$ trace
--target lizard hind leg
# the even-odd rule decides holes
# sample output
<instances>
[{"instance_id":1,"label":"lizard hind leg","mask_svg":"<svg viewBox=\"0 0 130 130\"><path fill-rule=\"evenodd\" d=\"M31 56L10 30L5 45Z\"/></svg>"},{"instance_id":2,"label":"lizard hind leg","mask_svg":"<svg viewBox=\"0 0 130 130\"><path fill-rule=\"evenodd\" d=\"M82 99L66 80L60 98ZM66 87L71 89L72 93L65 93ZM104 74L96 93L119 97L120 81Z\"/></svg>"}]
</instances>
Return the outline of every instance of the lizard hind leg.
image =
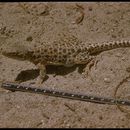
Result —
<instances>
[{"instance_id":1,"label":"lizard hind leg","mask_svg":"<svg viewBox=\"0 0 130 130\"><path fill-rule=\"evenodd\" d=\"M94 65L96 68L96 65L98 61L99 60L94 59L97 57L95 56L90 56L88 63L84 69L84 70L83 74L85 78L89 75L90 75L91 69Z\"/></svg>"},{"instance_id":2,"label":"lizard hind leg","mask_svg":"<svg viewBox=\"0 0 130 130\"><path fill-rule=\"evenodd\" d=\"M39 70L40 70L39 75L36 82L37 85L41 85L43 82L45 78L46 74L46 66L44 64L38 63L37 66Z\"/></svg>"},{"instance_id":3,"label":"lizard hind leg","mask_svg":"<svg viewBox=\"0 0 130 130\"><path fill-rule=\"evenodd\" d=\"M86 64L88 65L84 68L83 73L82 73L85 78L89 75L91 67L94 65L96 65L94 64L98 62L95 62L95 56L88 55L90 54L87 52L82 52L78 54L75 59L75 63L78 64Z\"/></svg>"}]
</instances>

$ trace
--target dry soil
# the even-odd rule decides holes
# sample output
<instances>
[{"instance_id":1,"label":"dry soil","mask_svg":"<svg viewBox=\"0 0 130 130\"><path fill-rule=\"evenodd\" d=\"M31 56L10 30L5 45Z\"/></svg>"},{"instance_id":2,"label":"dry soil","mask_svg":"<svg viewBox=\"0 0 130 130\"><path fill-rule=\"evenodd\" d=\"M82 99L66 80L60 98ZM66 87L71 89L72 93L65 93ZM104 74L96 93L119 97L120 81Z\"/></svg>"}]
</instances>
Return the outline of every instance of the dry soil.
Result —
<instances>
[{"instance_id":1,"label":"dry soil","mask_svg":"<svg viewBox=\"0 0 130 130\"><path fill-rule=\"evenodd\" d=\"M48 2L46 3L0 3L0 46L4 45L6 46L15 42L19 44L31 45L43 42L52 42L57 39L63 34L75 35L76 37L87 44L108 41L126 39L130 39L130 3L121 3L111 2L107 3L99 2L72 3ZM64 128L76 128L74 127L83 128L108 128L116 127L123 128L130 128L130 114L120 111L116 105L105 105L59 98L31 93L17 92L10 92L0 88L0 127L9 128L23 128L35 128ZM97 65L92 66L90 73L86 78L80 73L78 72L77 67L73 68L48 67L47 72L48 78L41 87L45 87L58 89L66 91L82 92L99 96L110 97L114 97L114 93L118 84L125 78L130 75L130 48L121 48L103 52L97 55L96 60L98 60ZM22 79L24 84L29 84L36 81L37 75L36 67L31 63L27 61L20 61L8 58L0 55L0 81L13 81L16 79ZM118 96L125 98L129 98L130 89L128 81L122 84L118 90ZM126 109L130 110L130 108Z\"/></svg>"}]
</instances>

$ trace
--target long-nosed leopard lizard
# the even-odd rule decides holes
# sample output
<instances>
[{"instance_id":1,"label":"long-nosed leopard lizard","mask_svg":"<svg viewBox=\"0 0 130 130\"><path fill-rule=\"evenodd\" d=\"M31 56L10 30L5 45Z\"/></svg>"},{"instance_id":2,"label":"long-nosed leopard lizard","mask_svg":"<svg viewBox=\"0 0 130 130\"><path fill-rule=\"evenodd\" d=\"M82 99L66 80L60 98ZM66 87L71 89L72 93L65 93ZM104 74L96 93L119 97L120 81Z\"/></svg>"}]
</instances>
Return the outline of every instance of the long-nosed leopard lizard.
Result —
<instances>
[{"instance_id":1,"label":"long-nosed leopard lizard","mask_svg":"<svg viewBox=\"0 0 130 130\"><path fill-rule=\"evenodd\" d=\"M65 37L60 41L59 42L55 42L52 44L43 44L38 46L32 47L28 47L30 48L17 44L13 45L2 48L1 49L2 54L7 57L16 59L21 60L27 60L33 63L40 69L39 80L38 82L41 83L45 77L46 73L46 66L49 65L62 65L67 67L72 66L76 64L86 64L94 58L96 57L95 54L101 52L117 48L130 47L130 41L128 40L115 41L102 43L100 45L99 43L95 44L91 44L89 45L78 40L77 39L77 38L73 36L69 37L70 38Z\"/></svg>"}]
</instances>

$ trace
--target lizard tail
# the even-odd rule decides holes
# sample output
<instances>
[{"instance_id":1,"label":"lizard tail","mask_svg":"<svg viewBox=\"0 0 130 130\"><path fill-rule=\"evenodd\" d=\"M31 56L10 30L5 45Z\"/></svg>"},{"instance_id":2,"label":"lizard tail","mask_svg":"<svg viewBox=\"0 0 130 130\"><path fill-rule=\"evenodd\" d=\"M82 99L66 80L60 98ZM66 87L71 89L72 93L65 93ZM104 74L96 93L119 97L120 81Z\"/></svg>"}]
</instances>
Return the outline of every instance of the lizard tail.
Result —
<instances>
[{"instance_id":1,"label":"lizard tail","mask_svg":"<svg viewBox=\"0 0 130 130\"><path fill-rule=\"evenodd\" d=\"M89 45L88 50L90 54L100 53L101 52L113 49L125 47L130 47L130 40L122 40L120 41L115 41L109 42L105 42L101 44L91 45Z\"/></svg>"}]
</instances>

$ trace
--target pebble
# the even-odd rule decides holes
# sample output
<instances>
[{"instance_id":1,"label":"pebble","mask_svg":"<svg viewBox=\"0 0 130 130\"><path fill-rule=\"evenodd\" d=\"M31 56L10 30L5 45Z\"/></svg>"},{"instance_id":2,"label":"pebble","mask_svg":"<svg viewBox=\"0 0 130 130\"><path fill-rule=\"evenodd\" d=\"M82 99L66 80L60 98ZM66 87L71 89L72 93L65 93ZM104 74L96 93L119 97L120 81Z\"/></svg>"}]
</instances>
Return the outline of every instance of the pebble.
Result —
<instances>
[{"instance_id":1,"label":"pebble","mask_svg":"<svg viewBox=\"0 0 130 130\"><path fill-rule=\"evenodd\" d=\"M110 78L104 78L104 82L109 83L110 83Z\"/></svg>"},{"instance_id":2,"label":"pebble","mask_svg":"<svg viewBox=\"0 0 130 130\"><path fill-rule=\"evenodd\" d=\"M46 125L45 124L44 120L41 120L42 125Z\"/></svg>"},{"instance_id":3,"label":"pebble","mask_svg":"<svg viewBox=\"0 0 130 130\"><path fill-rule=\"evenodd\" d=\"M15 106L17 107L15 108L20 109L20 106L18 105Z\"/></svg>"},{"instance_id":4,"label":"pebble","mask_svg":"<svg viewBox=\"0 0 130 130\"><path fill-rule=\"evenodd\" d=\"M116 55L117 57L121 57L122 56L121 53L117 53Z\"/></svg>"},{"instance_id":5,"label":"pebble","mask_svg":"<svg viewBox=\"0 0 130 130\"><path fill-rule=\"evenodd\" d=\"M70 126L70 124L66 124L66 127L69 128Z\"/></svg>"},{"instance_id":6,"label":"pebble","mask_svg":"<svg viewBox=\"0 0 130 130\"><path fill-rule=\"evenodd\" d=\"M125 57L120 58L123 60L125 60Z\"/></svg>"}]
</instances>

